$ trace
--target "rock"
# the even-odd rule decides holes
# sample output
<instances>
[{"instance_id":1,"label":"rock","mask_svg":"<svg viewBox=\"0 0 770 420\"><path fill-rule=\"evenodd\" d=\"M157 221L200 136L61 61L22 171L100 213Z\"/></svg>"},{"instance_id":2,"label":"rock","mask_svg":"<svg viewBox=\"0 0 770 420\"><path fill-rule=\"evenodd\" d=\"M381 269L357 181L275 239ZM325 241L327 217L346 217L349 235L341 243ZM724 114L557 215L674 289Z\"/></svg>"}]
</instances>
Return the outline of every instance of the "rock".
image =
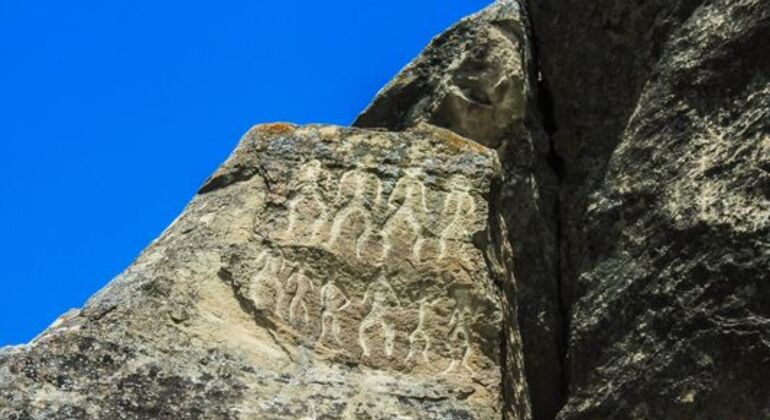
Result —
<instances>
[{"instance_id":1,"label":"rock","mask_svg":"<svg viewBox=\"0 0 770 420\"><path fill-rule=\"evenodd\" d=\"M278 124L256 126L246 135L231 157L208 179L183 214L128 269L81 308L67 313L28 345L0 349L0 419L226 418L527 419L770 419L770 63L770 3L762 0L531 1L501 0L443 32L376 97L351 128Z\"/></svg>"},{"instance_id":2,"label":"rock","mask_svg":"<svg viewBox=\"0 0 770 420\"><path fill-rule=\"evenodd\" d=\"M527 375L535 417L539 419L553 418L562 404L562 362L564 349L558 270L558 247L556 205L559 185L552 167L550 146L544 129L538 96L537 70L535 66L530 24L523 8L517 0L497 1L486 9L461 21L434 39L424 51L381 90L371 104L353 123L358 126L402 130L422 121L441 126L498 151L505 174L501 212L506 220L509 238L514 250L514 271L519 287L520 323L525 352Z\"/></svg>"},{"instance_id":3,"label":"rock","mask_svg":"<svg viewBox=\"0 0 770 420\"><path fill-rule=\"evenodd\" d=\"M128 269L78 311L70 312L29 345L0 352L0 419L137 418L311 418L530 419L529 406L517 321L516 293L504 223L500 214L501 172L495 152L447 131L424 123L402 133L335 127L276 124L253 127L224 165L205 184L180 217Z\"/></svg>"},{"instance_id":4,"label":"rock","mask_svg":"<svg viewBox=\"0 0 770 420\"><path fill-rule=\"evenodd\" d=\"M569 308L569 397L559 419L621 418L626 419L770 419L770 237L770 2L759 0L719 1L715 0L630 2L609 0L565 2L548 0L530 2L544 77L551 89L555 127L553 140L566 168L562 194L563 283Z\"/></svg>"}]
</instances>

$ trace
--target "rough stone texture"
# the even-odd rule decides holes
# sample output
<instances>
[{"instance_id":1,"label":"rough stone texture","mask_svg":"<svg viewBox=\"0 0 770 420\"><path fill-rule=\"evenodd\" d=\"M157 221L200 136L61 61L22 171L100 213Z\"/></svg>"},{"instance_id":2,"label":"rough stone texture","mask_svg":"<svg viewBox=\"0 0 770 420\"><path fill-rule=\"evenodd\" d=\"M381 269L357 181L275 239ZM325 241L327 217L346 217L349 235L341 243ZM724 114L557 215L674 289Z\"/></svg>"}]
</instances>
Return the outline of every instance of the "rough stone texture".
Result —
<instances>
[{"instance_id":1,"label":"rough stone texture","mask_svg":"<svg viewBox=\"0 0 770 420\"><path fill-rule=\"evenodd\" d=\"M496 153L446 130L423 124L402 134L326 126L275 124L254 127L244 138L230 159L208 180L181 216L120 276L79 310L70 312L30 344L0 352L0 419L136 418L351 419L530 419L516 315L515 286L509 265L510 254L499 209L501 174Z\"/></svg>"},{"instance_id":2,"label":"rough stone texture","mask_svg":"<svg viewBox=\"0 0 770 420\"><path fill-rule=\"evenodd\" d=\"M658 0L634 2L607 0L532 0L531 5L542 70L553 100L554 144L566 167L561 204L564 296L570 305L569 398L559 419L631 418L720 419L770 419L770 194L770 3L763 0Z\"/></svg>"},{"instance_id":3,"label":"rough stone texture","mask_svg":"<svg viewBox=\"0 0 770 420\"><path fill-rule=\"evenodd\" d=\"M561 365L564 349L559 287L556 203L558 184L550 164L550 147L542 125L537 96L537 73L534 63L528 18L518 1L508 0L498 2L486 9L461 21L433 40L425 50L384 88L353 124L364 127L381 127L399 131L423 120L447 128L498 151L505 174L502 213L509 228L509 238L514 250L514 269L519 288L520 323L524 345L527 374L535 417L543 419L553 418L561 405L562 372Z\"/></svg>"},{"instance_id":4,"label":"rough stone texture","mask_svg":"<svg viewBox=\"0 0 770 420\"><path fill-rule=\"evenodd\" d=\"M250 131L228 161L208 180L183 214L130 268L80 310L70 311L29 345L0 349L0 419L214 418L541 419L770 419L770 8L767 0L530 0L531 22L518 0L502 0L448 29L381 91L355 125L392 131L278 124L259 126Z\"/></svg>"}]
</instances>

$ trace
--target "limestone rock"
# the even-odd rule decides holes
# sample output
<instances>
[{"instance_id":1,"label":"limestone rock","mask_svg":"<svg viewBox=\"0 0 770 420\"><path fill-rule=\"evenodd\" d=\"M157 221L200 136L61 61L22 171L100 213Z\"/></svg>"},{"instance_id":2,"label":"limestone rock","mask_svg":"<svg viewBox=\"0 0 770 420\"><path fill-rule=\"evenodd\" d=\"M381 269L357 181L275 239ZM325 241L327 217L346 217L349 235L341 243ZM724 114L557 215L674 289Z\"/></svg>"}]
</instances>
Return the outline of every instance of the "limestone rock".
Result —
<instances>
[{"instance_id":1,"label":"limestone rock","mask_svg":"<svg viewBox=\"0 0 770 420\"><path fill-rule=\"evenodd\" d=\"M122 274L80 309L69 311L29 345L0 349L0 419L214 418L258 419L759 419L770 418L770 50L770 2L763 0L530 0L500 0L442 33L376 97L351 128L278 124L256 126L202 188L181 216Z\"/></svg>"},{"instance_id":2,"label":"limestone rock","mask_svg":"<svg viewBox=\"0 0 770 420\"><path fill-rule=\"evenodd\" d=\"M461 21L434 39L426 49L382 90L354 124L363 127L382 127L392 130L401 130L423 120L446 128L498 151L505 175L502 212L509 229L509 238L514 250L514 269L519 287L520 326L524 343L527 374L534 411L540 419L554 418L562 402L562 362L564 350L561 307L558 279L558 248L556 206L558 183L551 165L550 147L544 130L538 97L538 85L530 26L524 7L516 0L497 1L486 9Z\"/></svg>"},{"instance_id":3,"label":"limestone rock","mask_svg":"<svg viewBox=\"0 0 770 420\"><path fill-rule=\"evenodd\" d=\"M224 418L245 419L345 418L350 419L529 419L529 406L516 316L515 285L509 264L510 252L499 210L501 171L495 153L451 132L425 124L401 133L335 127L276 124L256 126L245 136L232 156L204 185L180 217L127 270L79 310L69 313L30 344L0 352L0 419Z\"/></svg>"},{"instance_id":4,"label":"limestone rock","mask_svg":"<svg viewBox=\"0 0 770 420\"><path fill-rule=\"evenodd\" d=\"M770 177L770 3L762 0L660 0L633 2L611 0L539 1L530 2L544 76L551 89L556 130L552 137L566 166L562 204L564 280L570 308L569 397L560 419L618 418L623 419L770 419Z\"/></svg>"}]
</instances>

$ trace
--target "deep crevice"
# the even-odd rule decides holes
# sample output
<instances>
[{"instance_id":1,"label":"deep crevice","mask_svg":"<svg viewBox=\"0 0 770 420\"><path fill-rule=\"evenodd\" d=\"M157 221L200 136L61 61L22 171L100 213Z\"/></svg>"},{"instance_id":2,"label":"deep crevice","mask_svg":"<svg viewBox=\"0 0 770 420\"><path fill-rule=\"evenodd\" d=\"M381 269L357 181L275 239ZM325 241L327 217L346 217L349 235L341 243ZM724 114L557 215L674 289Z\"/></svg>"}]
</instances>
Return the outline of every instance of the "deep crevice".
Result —
<instances>
[{"instance_id":1,"label":"deep crevice","mask_svg":"<svg viewBox=\"0 0 770 420\"><path fill-rule=\"evenodd\" d=\"M253 168L238 165L232 169L222 173L217 173L208 178L198 192L198 194L204 194L227 187L236 183L243 182L250 180L258 172Z\"/></svg>"},{"instance_id":2,"label":"deep crevice","mask_svg":"<svg viewBox=\"0 0 770 420\"><path fill-rule=\"evenodd\" d=\"M561 158L555 152L553 141L553 135L558 131L554 109L554 99L552 91L540 68L538 62L538 77L537 79L538 105L542 120L542 126L549 138L551 149L548 157L549 163L554 170L558 170L557 175L561 181L564 166Z\"/></svg>"},{"instance_id":3,"label":"deep crevice","mask_svg":"<svg viewBox=\"0 0 770 420\"><path fill-rule=\"evenodd\" d=\"M542 126L548 141L549 149L544 160L555 176L555 195L553 213L555 249L555 260L556 302L558 306L558 314L560 322L560 334L558 347L561 376L559 402L559 412L563 408L568 398L570 381L569 374L569 367L567 361L570 330L570 313L565 291L566 287L562 268L564 249L563 251L562 194L566 176L566 166L564 160L557 152L554 137L558 129L554 106L555 99L547 79L543 72L540 56L538 37L535 32L534 24L530 18L530 32L533 42L532 51L537 77L537 105L540 115ZM535 419L547 419L542 415L533 413Z\"/></svg>"},{"instance_id":4,"label":"deep crevice","mask_svg":"<svg viewBox=\"0 0 770 420\"><path fill-rule=\"evenodd\" d=\"M563 247L562 204L562 199L561 195L566 172L564 159L556 152L554 136L557 130L553 107L553 96L545 78L541 73L538 79L538 105L542 114L543 126L549 141L549 149L546 162L553 172L556 180L556 194L553 212L555 231L555 271L557 291L556 301L558 305L558 313L560 321L559 359L561 364L560 403L560 410L566 402L569 390L569 367L567 363L567 357L570 329L570 316L568 304L565 299L565 281L562 270Z\"/></svg>"}]
</instances>

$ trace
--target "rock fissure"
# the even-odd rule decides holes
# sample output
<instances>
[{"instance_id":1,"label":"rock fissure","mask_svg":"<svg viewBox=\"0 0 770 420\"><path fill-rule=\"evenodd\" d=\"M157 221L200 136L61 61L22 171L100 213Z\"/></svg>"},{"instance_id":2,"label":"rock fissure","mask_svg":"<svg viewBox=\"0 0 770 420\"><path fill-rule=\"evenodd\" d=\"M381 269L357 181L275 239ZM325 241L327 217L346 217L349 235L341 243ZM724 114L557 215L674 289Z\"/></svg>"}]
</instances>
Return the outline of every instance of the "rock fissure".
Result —
<instances>
[{"instance_id":1,"label":"rock fissure","mask_svg":"<svg viewBox=\"0 0 770 420\"><path fill-rule=\"evenodd\" d=\"M563 223L563 201L562 197L566 174L566 166L562 157L558 154L554 137L558 129L554 107L554 95L543 72L540 56L537 25L532 22L531 27L533 61L536 67L537 89L537 105L541 118L543 129L548 140L549 149L545 159L556 180L556 191L553 205L552 222L555 229L554 239L555 257L554 265L556 288L556 297L557 309L560 332L558 339L558 359L560 366L560 373L559 394L552 396L556 406L544 408L542 412L533 408L533 420L552 420L566 403L569 395L569 376L568 349L570 334L570 316L569 303L566 296L566 279L563 274L562 266L564 255L564 249L569 246L564 236Z\"/></svg>"},{"instance_id":2,"label":"rock fissure","mask_svg":"<svg viewBox=\"0 0 770 420\"><path fill-rule=\"evenodd\" d=\"M527 383L536 419L552 419L562 404L563 325L564 321L558 274L557 204L560 186L552 164L553 154L546 125L553 121L540 102L537 79L538 67L528 14L523 4L515 0L503 0L458 23L433 40L428 47L381 91L354 124L398 130L420 121L426 121L446 128L497 151L506 180L502 186L499 211L506 223L506 235L513 248L510 257L517 290L505 292L514 299L510 306L516 312L505 321L521 328Z\"/></svg>"},{"instance_id":3,"label":"rock fissure","mask_svg":"<svg viewBox=\"0 0 770 420\"><path fill-rule=\"evenodd\" d=\"M201 188L184 212L128 269L78 311L66 314L28 345L0 351L0 418L282 418L392 418L528 420L770 418L770 347L770 276L770 171L770 53L770 3L763 0L573 0L500 0L439 34L416 59L380 91L352 128L278 123L255 126Z\"/></svg>"},{"instance_id":4,"label":"rock fissure","mask_svg":"<svg viewBox=\"0 0 770 420\"><path fill-rule=\"evenodd\" d=\"M203 185L199 190L199 194L204 194L227 187L235 183L248 181L249 179L258 174L257 169L252 167L241 167L239 166L225 172L212 175Z\"/></svg>"},{"instance_id":5,"label":"rock fissure","mask_svg":"<svg viewBox=\"0 0 770 420\"><path fill-rule=\"evenodd\" d=\"M562 198L561 197L565 174L565 164L562 158L558 155L554 141L553 136L557 129L553 108L553 97L543 76L539 73L538 93L539 107L543 117L543 124L549 143L549 152L547 158L548 165L556 176L557 188L556 197L554 201L553 222L555 229L555 241L556 257L554 264L556 287L556 300L558 307L558 316L560 327L560 334L558 346L560 369L561 374L559 388L561 393L553 398L558 404L557 413L568 399L569 387L568 349L570 329L570 318L569 303L566 296L565 279L562 272L563 249L570 244L564 242ZM533 412L533 418L537 420L541 419L546 420L553 418L554 412L550 411L546 413Z\"/></svg>"},{"instance_id":6,"label":"rock fissure","mask_svg":"<svg viewBox=\"0 0 770 420\"><path fill-rule=\"evenodd\" d=\"M769 385L752 372L758 366L768 369L767 354L757 339L769 330L749 321L767 312L763 292L745 294L742 290L759 290L766 281L770 254L759 245L745 240L745 235L761 237L769 230L768 198L753 187L769 177L756 169L768 152L745 153L746 148L765 151L770 109L770 60L755 49L770 46L770 3L755 0L655 0L642 2L529 0L540 71L552 96L553 128L546 128L565 169L560 176L560 290L567 337L564 379L568 392L557 417L561 420L604 418L768 418ZM737 338L729 328L714 321L728 319L754 333ZM755 255L738 268L731 263L741 256Z\"/></svg>"}]
</instances>

